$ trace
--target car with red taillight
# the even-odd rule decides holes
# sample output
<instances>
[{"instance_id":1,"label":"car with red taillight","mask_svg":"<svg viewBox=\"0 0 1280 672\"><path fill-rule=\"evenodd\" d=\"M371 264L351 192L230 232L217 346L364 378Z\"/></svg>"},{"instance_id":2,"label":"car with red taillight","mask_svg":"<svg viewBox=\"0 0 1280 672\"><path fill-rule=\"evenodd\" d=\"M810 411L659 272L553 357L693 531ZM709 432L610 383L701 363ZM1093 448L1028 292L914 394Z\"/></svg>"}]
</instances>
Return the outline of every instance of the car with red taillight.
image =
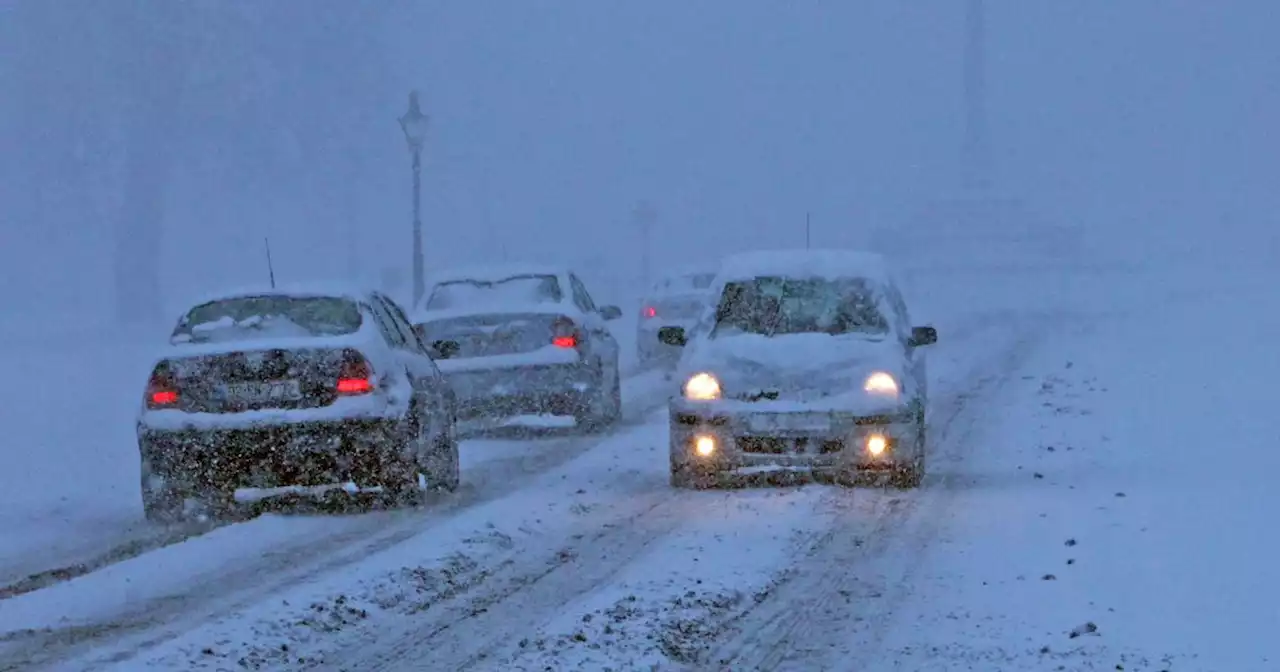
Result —
<instances>
[{"instance_id":1,"label":"car with red taillight","mask_svg":"<svg viewBox=\"0 0 1280 672\"><path fill-rule=\"evenodd\" d=\"M222 295L197 303L180 318L147 381L137 424L144 511L150 520L177 520L195 513L217 515L242 504L283 495L312 495L336 489L370 493L395 504L411 503L428 489L454 490L459 481L455 396L398 304L379 292L269 289Z\"/></svg>"},{"instance_id":2,"label":"car with red taillight","mask_svg":"<svg viewBox=\"0 0 1280 672\"><path fill-rule=\"evenodd\" d=\"M645 367L661 364L671 365L679 360L681 349L662 342L657 335L663 327L679 327L690 333L694 332L698 322L711 303L711 287L716 275L715 271L699 267L676 270L665 275L651 287L642 301L637 326L636 348L639 363Z\"/></svg>"},{"instance_id":3,"label":"car with red taillight","mask_svg":"<svg viewBox=\"0 0 1280 672\"><path fill-rule=\"evenodd\" d=\"M413 323L423 341L437 353L436 361L458 396L460 418L494 420L524 415L572 416L580 427L599 428L617 421L622 411L619 346L607 323L622 316L617 306L597 306L584 282L570 269L532 264L506 264L443 270L430 279L423 300L413 313Z\"/></svg>"}]
</instances>

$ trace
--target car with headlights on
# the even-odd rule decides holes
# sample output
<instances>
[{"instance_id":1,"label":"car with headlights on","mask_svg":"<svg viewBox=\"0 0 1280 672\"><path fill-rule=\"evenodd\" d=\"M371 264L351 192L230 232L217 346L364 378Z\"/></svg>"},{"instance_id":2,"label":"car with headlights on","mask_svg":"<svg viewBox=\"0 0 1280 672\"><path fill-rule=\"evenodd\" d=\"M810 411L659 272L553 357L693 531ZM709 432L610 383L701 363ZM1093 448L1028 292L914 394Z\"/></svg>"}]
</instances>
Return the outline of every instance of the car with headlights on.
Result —
<instances>
[{"instance_id":1,"label":"car with headlights on","mask_svg":"<svg viewBox=\"0 0 1280 672\"><path fill-rule=\"evenodd\" d=\"M636 336L637 358L640 365L647 368L657 364L672 365L678 361L682 349L662 342L657 335L663 327L679 326L691 334L711 298L710 289L715 277L715 271L700 267L682 269L669 273L654 284L649 290L641 303Z\"/></svg>"},{"instance_id":2,"label":"car with headlights on","mask_svg":"<svg viewBox=\"0 0 1280 672\"><path fill-rule=\"evenodd\" d=\"M460 481L454 395L397 303L377 292L307 287L294 290L267 289L219 295L197 303L181 317L149 375L137 422L143 508L148 519L159 521L225 514L240 506L274 498L371 493L388 504L409 504L429 489L454 490Z\"/></svg>"},{"instance_id":3,"label":"car with headlights on","mask_svg":"<svg viewBox=\"0 0 1280 672\"><path fill-rule=\"evenodd\" d=\"M607 323L622 316L618 306L598 306L579 275L566 268L525 263L443 269L431 279L424 299L414 312L413 322L422 340L438 353L437 363L458 395L460 417L465 420L495 420L525 415L572 416L579 427L598 430L615 422L622 414L620 348Z\"/></svg>"},{"instance_id":4,"label":"car with headlights on","mask_svg":"<svg viewBox=\"0 0 1280 672\"><path fill-rule=\"evenodd\" d=\"M925 348L938 340L934 327L912 325L907 307L885 259L877 254L843 250L780 250L745 253L727 257L713 285L715 304L708 328L691 337L680 327L667 327L659 333L664 342L685 349L677 368L678 391L669 403L671 483L678 487L709 487L737 477L757 475L808 476L847 485L886 479L902 487L918 487L925 473L928 388Z\"/></svg>"}]
</instances>

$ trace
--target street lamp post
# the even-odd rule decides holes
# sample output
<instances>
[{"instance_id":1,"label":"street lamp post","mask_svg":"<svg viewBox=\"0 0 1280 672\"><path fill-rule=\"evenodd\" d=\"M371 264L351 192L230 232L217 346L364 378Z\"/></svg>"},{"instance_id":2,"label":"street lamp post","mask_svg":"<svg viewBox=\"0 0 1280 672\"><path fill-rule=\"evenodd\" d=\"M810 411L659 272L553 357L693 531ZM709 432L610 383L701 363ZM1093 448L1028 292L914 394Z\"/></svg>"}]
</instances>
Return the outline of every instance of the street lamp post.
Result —
<instances>
[{"instance_id":1,"label":"street lamp post","mask_svg":"<svg viewBox=\"0 0 1280 672\"><path fill-rule=\"evenodd\" d=\"M420 212L421 190L420 184L421 162L421 154L426 135L429 118L420 111L418 91L411 91L409 95L409 109L398 119L403 131L412 157L413 185L413 239L412 256L413 306L417 306L420 302L425 289L422 232L422 226Z\"/></svg>"}]
</instances>

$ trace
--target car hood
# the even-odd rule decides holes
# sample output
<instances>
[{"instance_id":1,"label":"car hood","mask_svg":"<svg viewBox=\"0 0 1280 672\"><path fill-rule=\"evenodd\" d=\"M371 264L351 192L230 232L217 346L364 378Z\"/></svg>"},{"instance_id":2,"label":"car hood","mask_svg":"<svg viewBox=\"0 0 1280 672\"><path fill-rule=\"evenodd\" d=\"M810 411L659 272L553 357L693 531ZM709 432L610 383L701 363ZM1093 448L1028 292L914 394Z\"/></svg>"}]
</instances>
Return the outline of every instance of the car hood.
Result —
<instances>
[{"instance_id":1,"label":"car hood","mask_svg":"<svg viewBox=\"0 0 1280 672\"><path fill-rule=\"evenodd\" d=\"M863 385L869 374L878 371L890 372L903 386L903 362L891 338L875 339L862 335L793 334L770 336L748 334L697 341L680 365L683 380L698 372L711 372L720 382L724 398L749 401L769 399L803 401L849 396L864 397Z\"/></svg>"}]
</instances>

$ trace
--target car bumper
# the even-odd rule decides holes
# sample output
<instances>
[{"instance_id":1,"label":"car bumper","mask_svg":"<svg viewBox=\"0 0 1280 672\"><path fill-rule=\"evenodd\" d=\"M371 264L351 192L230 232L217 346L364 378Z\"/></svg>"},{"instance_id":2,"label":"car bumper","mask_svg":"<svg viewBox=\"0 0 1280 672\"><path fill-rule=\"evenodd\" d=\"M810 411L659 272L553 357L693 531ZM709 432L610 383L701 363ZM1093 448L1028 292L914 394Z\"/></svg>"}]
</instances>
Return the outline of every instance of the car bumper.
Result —
<instances>
[{"instance_id":1,"label":"car bumper","mask_svg":"<svg viewBox=\"0 0 1280 672\"><path fill-rule=\"evenodd\" d=\"M737 408L729 409L677 403L670 408L670 452L673 466L692 467L700 470L744 474L774 471L846 472L856 470L892 469L912 463L922 449L919 440L918 414L907 408L875 413L827 410L779 410L759 411Z\"/></svg>"},{"instance_id":2,"label":"car bumper","mask_svg":"<svg viewBox=\"0 0 1280 672\"><path fill-rule=\"evenodd\" d=\"M399 438L398 423L386 420L343 420L336 421L226 429L157 429L139 426L138 438L144 491L186 492L195 495L231 498L237 489L291 486L316 486L342 482L379 483L389 466L403 461L410 446Z\"/></svg>"},{"instance_id":3,"label":"car bumper","mask_svg":"<svg viewBox=\"0 0 1280 672\"><path fill-rule=\"evenodd\" d=\"M483 416L498 417L532 414L573 415L584 406L595 392L595 371L580 363L541 365L484 370L469 370L448 374L447 378L456 394L459 418L472 419Z\"/></svg>"}]
</instances>

